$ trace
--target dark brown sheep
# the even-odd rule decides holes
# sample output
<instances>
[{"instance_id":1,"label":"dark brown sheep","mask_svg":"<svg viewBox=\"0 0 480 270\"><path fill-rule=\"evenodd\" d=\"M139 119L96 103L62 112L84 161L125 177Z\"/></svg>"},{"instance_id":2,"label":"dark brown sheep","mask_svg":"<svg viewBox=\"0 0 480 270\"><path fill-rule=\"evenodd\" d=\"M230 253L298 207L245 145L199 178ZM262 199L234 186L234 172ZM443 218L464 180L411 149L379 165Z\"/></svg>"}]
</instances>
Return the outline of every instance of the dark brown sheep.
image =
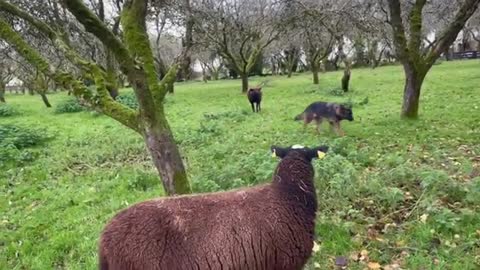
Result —
<instances>
[{"instance_id":1,"label":"dark brown sheep","mask_svg":"<svg viewBox=\"0 0 480 270\"><path fill-rule=\"evenodd\" d=\"M261 87L256 87L258 88L250 88L247 93L247 96L252 108L253 113L254 112L258 112L261 111L261 106L262 96ZM255 107L254 105L255 103Z\"/></svg>"},{"instance_id":2,"label":"dark brown sheep","mask_svg":"<svg viewBox=\"0 0 480 270\"><path fill-rule=\"evenodd\" d=\"M314 171L311 160L327 151L329 147L323 146L311 149L295 147L283 148L272 146L272 153L282 159L276 169L271 183L253 187L223 192L155 199L139 203L118 213L106 227L101 236L99 250L100 270L122 270L229 269L256 269L289 270L302 269L312 252L314 236L314 225L317 207L316 194L313 181Z\"/></svg>"}]
</instances>

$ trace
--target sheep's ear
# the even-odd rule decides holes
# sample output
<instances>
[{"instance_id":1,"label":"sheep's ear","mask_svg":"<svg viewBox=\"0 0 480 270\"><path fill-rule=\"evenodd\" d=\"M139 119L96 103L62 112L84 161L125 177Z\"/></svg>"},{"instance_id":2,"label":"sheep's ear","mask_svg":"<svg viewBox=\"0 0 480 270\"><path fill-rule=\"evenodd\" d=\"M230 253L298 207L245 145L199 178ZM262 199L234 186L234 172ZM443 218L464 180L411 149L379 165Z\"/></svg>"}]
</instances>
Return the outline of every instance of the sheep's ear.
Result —
<instances>
[{"instance_id":1,"label":"sheep's ear","mask_svg":"<svg viewBox=\"0 0 480 270\"><path fill-rule=\"evenodd\" d=\"M320 159L324 158L326 154L328 151L328 146L321 146L314 148L308 152L308 158L311 159L316 158Z\"/></svg>"},{"instance_id":2,"label":"sheep's ear","mask_svg":"<svg viewBox=\"0 0 480 270\"><path fill-rule=\"evenodd\" d=\"M283 158L287 153L288 152L287 149L276 146L271 146L272 157L276 157Z\"/></svg>"}]
</instances>

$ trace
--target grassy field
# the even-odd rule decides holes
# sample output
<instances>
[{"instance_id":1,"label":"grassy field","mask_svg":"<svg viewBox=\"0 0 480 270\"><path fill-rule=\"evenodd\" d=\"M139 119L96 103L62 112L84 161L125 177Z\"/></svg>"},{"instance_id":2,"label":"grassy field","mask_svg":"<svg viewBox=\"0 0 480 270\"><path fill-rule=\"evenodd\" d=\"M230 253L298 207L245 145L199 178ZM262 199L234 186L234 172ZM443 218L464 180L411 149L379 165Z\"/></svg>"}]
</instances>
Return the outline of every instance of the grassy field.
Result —
<instances>
[{"instance_id":1,"label":"grassy field","mask_svg":"<svg viewBox=\"0 0 480 270\"><path fill-rule=\"evenodd\" d=\"M178 83L175 94L167 97L166 110L179 145L195 192L217 191L268 182L278 161L271 158L269 149L272 144L283 145L300 144L311 146L327 143L332 151L323 159L314 161L320 210L316 228L318 248L309 268L334 269L336 257L348 258L349 269L375 268L377 263L390 270L398 265L405 269L480 269L480 61L443 62L435 66L425 82L421 99L421 115L419 121L402 121L399 117L403 87L403 70L398 66L353 70L351 83L352 91L346 95L339 95L340 72L322 73L320 86L312 86L310 74L297 75L289 79L284 77L252 78L251 85L269 79L265 88L261 114L253 114L245 96L240 94L240 80ZM96 269L98 236L105 223L119 210L136 202L163 195L161 185L140 137L111 119L93 112L58 114L44 107L39 96L6 95L7 102L18 111L20 115L0 118L0 127L10 124L32 129L41 136L48 137L42 144L18 150L2 146L0 158L0 269ZM317 100L352 102L355 122L341 122L347 136L341 138L330 132L327 123L319 136L313 125L303 131L301 123L292 119L310 103ZM70 98L64 93L48 95L54 107Z\"/></svg>"}]
</instances>

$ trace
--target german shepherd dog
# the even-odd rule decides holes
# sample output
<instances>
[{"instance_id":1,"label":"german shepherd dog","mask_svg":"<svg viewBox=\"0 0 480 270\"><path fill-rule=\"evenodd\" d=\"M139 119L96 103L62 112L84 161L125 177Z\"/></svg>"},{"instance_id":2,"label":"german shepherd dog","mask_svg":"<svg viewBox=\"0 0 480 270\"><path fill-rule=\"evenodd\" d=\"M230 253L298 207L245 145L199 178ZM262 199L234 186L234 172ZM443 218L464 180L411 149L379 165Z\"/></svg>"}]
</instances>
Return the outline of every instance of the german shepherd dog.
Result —
<instances>
[{"instance_id":1,"label":"german shepherd dog","mask_svg":"<svg viewBox=\"0 0 480 270\"><path fill-rule=\"evenodd\" d=\"M254 112L258 112L261 110L261 106L260 105L262 100L262 96L261 87L256 87L258 88L250 88L248 91L247 96L252 108L253 113ZM254 104L255 102L255 106L254 108Z\"/></svg>"},{"instance_id":2,"label":"german shepherd dog","mask_svg":"<svg viewBox=\"0 0 480 270\"><path fill-rule=\"evenodd\" d=\"M320 126L323 120L326 119L328 120L331 129L335 128L338 135L344 136L344 132L340 126L340 121L345 119L350 121L354 121L352 110L342 105L334 103L322 102L315 102L306 107L306 108L301 114L297 115L294 119L296 121L303 119L304 123L304 129L311 122L315 120L317 126L317 130L320 134Z\"/></svg>"}]
</instances>

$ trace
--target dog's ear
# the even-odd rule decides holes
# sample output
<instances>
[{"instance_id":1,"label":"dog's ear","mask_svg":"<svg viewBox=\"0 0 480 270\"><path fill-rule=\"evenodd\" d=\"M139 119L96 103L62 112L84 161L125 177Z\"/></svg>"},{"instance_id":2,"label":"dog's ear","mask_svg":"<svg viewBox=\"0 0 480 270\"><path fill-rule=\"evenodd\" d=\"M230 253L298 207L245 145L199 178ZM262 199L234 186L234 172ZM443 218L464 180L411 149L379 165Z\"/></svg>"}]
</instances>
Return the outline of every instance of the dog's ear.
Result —
<instances>
[{"instance_id":1,"label":"dog's ear","mask_svg":"<svg viewBox=\"0 0 480 270\"><path fill-rule=\"evenodd\" d=\"M262 87L257 88L258 91L261 91L262 89Z\"/></svg>"}]
</instances>

